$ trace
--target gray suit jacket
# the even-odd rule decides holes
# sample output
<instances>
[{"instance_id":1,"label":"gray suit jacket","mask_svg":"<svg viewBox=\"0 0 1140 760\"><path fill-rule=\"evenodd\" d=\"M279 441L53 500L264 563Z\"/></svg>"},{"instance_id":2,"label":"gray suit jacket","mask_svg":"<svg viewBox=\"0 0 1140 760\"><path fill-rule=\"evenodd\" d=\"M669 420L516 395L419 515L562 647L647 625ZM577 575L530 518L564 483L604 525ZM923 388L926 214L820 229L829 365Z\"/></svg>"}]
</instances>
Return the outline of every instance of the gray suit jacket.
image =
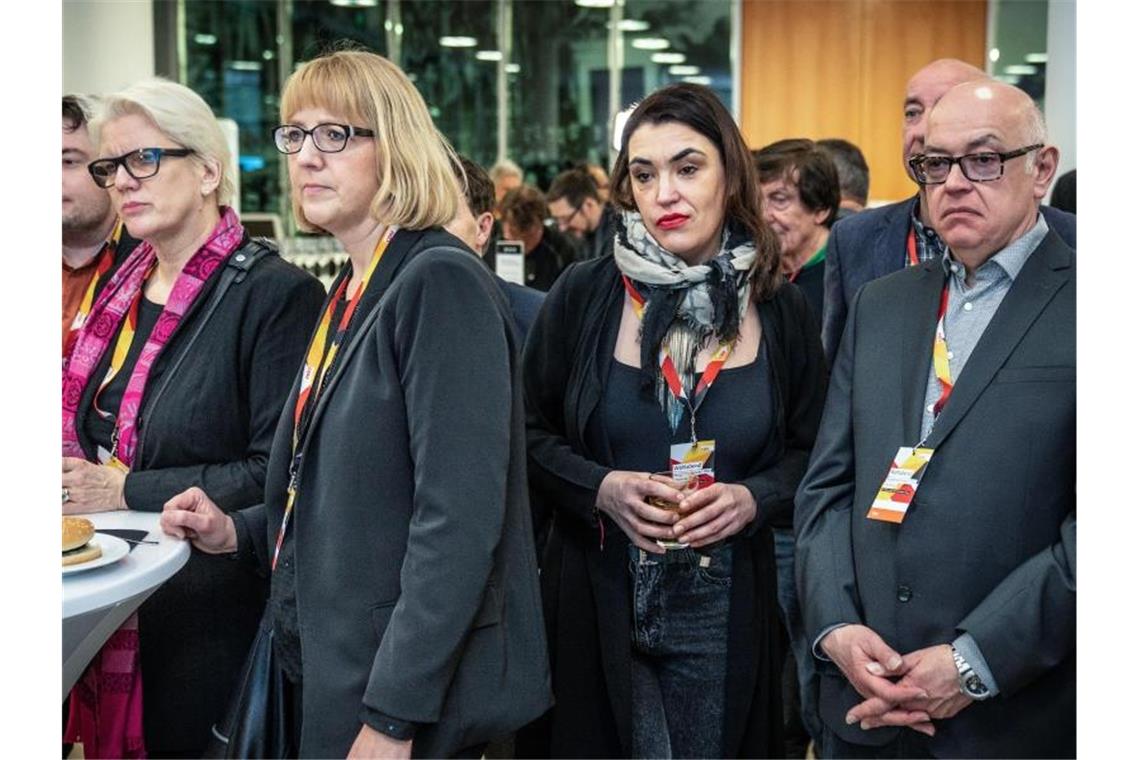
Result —
<instances>
[{"instance_id":1,"label":"gray suit jacket","mask_svg":"<svg viewBox=\"0 0 1140 760\"><path fill-rule=\"evenodd\" d=\"M296 545L296 591L303 660L302 757L344 757L360 728L362 704L389 716L421 724L412 747L415 756L444 756L512 731L542 714L552 702L527 492L525 426L516 335L506 299L482 264L444 232L399 231L374 274L359 330L342 349L314 412L291 529ZM266 483L267 536L271 547L283 513L290 457L296 382L279 424Z\"/></svg>"},{"instance_id":2,"label":"gray suit jacket","mask_svg":"<svg viewBox=\"0 0 1140 760\"><path fill-rule=\"evenodd\" d=\"M918 200L918 195L904 201L859 212L836 222L828 238L825 271L822 337L827 361L834 362L850 306L860 287L866 283L903 268L906 263L906 243L914 207ZM1076 219L1074 215L1046 206L1040 206L1041 211L1048 225L1072 248L1076 249Z\"/></svg>"},{"instance_id":3,"label":"gray suit jacket","mask_svg":"<svg viewBox=\"0 0 1140 760\"><path fill-rule=\"evenodd\" d=\"M1001 694L939 724L929 747L937 756L1075 756L1076 519L1075 253L1052 231L1026 263L962 371L929 440L936 451L902 525L870 521L865 515L898 447L917 444L943 275L939 262L929 262L869 283L856 298L833 370L823 422L796 504L797 580L807 633L812 640L835 623L861 623L873 629L900 653L950 641L964 631L973 635L997 682ZM845 711L862 700L832 665L822 676L819 712L830 728L849 742L880 745L892 740L899 729L862 730L844 723Z\"/></svg>"}]
</instances>

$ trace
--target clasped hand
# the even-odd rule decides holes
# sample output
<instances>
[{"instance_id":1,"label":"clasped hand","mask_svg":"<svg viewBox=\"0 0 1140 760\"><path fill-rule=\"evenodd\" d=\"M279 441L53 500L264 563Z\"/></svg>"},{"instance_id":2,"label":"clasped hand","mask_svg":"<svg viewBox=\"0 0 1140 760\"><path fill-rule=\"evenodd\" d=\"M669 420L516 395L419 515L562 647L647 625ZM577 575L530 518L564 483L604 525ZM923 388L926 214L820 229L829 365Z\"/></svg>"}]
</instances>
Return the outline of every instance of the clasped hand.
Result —
<instances>
[{"instance_id":1,"label":"clasped hand","mask_svg":"<svg viewBox=\"0 0 1140 760\"><path fill-rule=\"evenodd\" d=\"M859 625L846 625L830 632L820 643L821 648L836 664L865 701L851 709L845 718L848 724L858 723L864 730L884 726L904 726L933 737L935 730L932 720L951 718L973 701L959 690L957 670L948 644L941 644L901 655L891 649L872 629Z\"/></svg>"},{"instance_id":2,"label":"clasped hand","mask_svg":"<svg viewBox=\"0 0 1140 760\"><path fill-rule=\"evenodd\" d=\"M648 473L615 470L606 475L599 488L596 507L610 516L636 546L650 553L664 553L664 549L656 544L656 540L679 541L697 549L737 534L756 517L756 502L747 488L737 484L715 483L705 488L686 494L666 481L651 478ZM680 506L675 510L659 508L647 502L651 496Z\"/></svg>"}]
</instances>

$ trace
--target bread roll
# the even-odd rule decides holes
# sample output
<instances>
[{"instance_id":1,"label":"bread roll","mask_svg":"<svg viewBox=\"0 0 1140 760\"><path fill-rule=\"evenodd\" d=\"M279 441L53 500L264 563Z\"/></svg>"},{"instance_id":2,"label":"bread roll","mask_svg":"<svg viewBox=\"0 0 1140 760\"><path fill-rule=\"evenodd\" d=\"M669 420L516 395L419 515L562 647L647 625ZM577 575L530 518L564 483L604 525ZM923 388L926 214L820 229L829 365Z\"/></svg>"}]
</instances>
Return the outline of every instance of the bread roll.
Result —
<instances>
[{"instance_id":1,"label":"bread roll","mask_svg":"<svg viewBox=\"0 0 1140 760\"><path fill-rule=\"evenodd\" d=\"M91 521L84 518L64 516L62 524L62 550L65 552L82 547L94 537L95 527Z\"/></svg>"}]
</instances>

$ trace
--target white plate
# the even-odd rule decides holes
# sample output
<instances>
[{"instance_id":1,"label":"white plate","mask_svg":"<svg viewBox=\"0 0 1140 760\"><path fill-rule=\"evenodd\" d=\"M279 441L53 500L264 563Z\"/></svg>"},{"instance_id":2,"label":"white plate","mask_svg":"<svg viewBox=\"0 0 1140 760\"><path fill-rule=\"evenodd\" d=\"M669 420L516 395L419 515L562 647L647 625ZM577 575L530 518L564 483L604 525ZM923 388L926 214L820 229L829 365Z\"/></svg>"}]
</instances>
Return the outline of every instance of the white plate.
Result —
<instances>
[{"instance_id":1,"label":"white plate","mask_svg":"<svg viewBox=\"0 0 1140 760\"><path fill-rule=\"evenodd\" d=\"M97 534L90 543L100 546L102 550L102 556L86 562L62 567L62 574L66 575L102 567L118 561L127 555L130 550L130 545L124 540L115 536L104 534Z\"/></svg>"}]
</instances>

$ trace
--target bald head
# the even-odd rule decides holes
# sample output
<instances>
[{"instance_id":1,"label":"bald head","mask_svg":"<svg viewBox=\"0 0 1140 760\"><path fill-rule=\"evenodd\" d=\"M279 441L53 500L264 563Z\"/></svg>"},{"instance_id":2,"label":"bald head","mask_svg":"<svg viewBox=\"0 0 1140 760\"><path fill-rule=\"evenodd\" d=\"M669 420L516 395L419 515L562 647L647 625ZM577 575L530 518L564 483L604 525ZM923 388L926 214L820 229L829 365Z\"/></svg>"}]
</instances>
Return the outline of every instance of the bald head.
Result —
<instances>
[{"instance_id":1,"label":"bald head","mask_svg":"<svg viewBox=\"0 0 1140 760\"><path fill-rule=\"evenodd\" d=\"M954 126L984 130L993 130L993 136L1009 143L1028 144L1044 143L1047 139L1043 116L1033 100L1022 89L1000 82L987 80L960 84L949 89L932 110L928 118L926 143L927 149L933 151L940 147L941 133Z\"/></svg>"},{"instance_id":2,"label":"bald head","mask_svg":"<svg viewBox=\"0 0 1140 760\"><path fill-rule=\"evenodd\" d=\"M989 80L964 83L948 89L929 114L925 151L926 155L956 157L980 153L1006 154L1020 153L1003 162L1001 174L990 181L968 179L960 162L952 166L944 182L927 186L926 195L932 225L958 259L972 269L1030 230L1037 221L1038 205L1046 193L1060 159L1055 146L1038 147L1046 141L1043 118L1031 98L1020 89L1003 83Z\"/></svg>"},{"instance_id":3,"label":"bald head","mask_svg":"<svg viewBox=\"0 0 1140 760\"><path fill-rule=\"evenodd\" d=\"M923 152L929 111L948 90L962 83L989 79L988 75L977 67L957 59L946 58L933 61L914 74L908 82L904 99L903 140L903 152L904 166L912 156Z\"/></svg>"}]
</instances>

